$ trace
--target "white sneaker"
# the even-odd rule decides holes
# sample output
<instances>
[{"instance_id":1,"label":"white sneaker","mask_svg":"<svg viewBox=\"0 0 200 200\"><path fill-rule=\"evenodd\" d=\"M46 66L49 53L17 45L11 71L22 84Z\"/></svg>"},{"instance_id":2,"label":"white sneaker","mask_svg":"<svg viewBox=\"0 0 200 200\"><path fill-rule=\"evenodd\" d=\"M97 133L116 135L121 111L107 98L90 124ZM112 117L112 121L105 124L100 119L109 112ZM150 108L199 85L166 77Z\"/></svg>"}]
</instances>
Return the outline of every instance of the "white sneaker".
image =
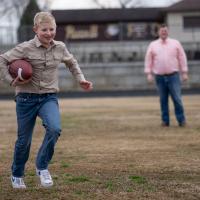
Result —
<instances>
[{"instance_id":1,"label":"white sneaker","mask_svg":"<svg viewBox=\"0 0 200 200\"><path fill-rule=\"evenodd\" d=\"M13 188L22 189L26 189L26 186L23 180L23 178L19 178L17 177L11 176L11 180L12 186Z\"/></svg>"},{"instance_id":2,"label":"white sneaker","mask_svg":"<svg viewBox=\"0 0 200 200\"><path fill-rule=\"evenodd\" d=\"M53 185L53 181L51 176L48 170L47 169L43 170L40 170L36 169L36 174L40 177L41 185L44 187L51 187Z\"/></svg>"}]
</instances>

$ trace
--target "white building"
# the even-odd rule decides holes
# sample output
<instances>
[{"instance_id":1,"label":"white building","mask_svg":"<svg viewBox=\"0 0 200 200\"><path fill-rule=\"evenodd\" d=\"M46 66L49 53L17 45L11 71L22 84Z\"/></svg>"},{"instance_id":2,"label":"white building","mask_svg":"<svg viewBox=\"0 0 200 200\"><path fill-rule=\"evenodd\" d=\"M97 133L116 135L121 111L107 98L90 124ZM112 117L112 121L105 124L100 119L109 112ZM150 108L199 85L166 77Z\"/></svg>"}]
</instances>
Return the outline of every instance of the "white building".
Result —
<instances>
[{"instance_id":1,"label":"white building","mask_svg":"<svg viewBox=\"0 0 200 200\"><path fill-rule=\"evenodd\" d=\"M166 22L168 25L170 29L170 33L173 37L177 38L182 42L200 42L200 0L184 0L182 1L177 3L173 5L166 9Z\"/></svg>"}]
</instances>

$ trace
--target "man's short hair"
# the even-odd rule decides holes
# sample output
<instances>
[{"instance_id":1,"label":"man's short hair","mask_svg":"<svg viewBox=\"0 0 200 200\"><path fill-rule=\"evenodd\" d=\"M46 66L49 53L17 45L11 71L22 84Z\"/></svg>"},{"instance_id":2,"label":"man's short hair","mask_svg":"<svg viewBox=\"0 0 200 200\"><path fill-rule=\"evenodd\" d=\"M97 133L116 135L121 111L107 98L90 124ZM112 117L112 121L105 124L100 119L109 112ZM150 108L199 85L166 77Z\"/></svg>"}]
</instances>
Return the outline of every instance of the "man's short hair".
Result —
<instances>
[{"instance_id":1,"label":"man's short hair","mask_svg":"<svg viewBox=\"0 0 200 200\"><path fill-rule=\"evenodd\" d=\"M159 25L159 29L162 28L167 28L168 27L167 24L164 23Z\"/></svg>"}]
</instances>

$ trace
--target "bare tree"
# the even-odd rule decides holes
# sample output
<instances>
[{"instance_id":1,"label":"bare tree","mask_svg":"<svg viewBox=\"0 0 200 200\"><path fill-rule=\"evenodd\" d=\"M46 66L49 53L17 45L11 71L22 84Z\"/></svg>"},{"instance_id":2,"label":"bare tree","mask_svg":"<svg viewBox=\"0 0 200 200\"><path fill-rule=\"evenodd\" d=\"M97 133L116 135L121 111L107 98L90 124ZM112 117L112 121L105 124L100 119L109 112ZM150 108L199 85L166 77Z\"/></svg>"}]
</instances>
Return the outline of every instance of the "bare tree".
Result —
<instances>
[{"instance_id":1,"label":"bare tree","mask_svg":"<svg viewBox=\"0 0 200 200\"><path fill-rule=\"evenodd\" d=\"M17 16L15 17L20 17L23 11L23 10L25 7L29 2L29 0L1 0L0 3L0 16L2 17L8 15L13 15L13 14Z\"/></svg>"},{"instance_id":2,"label":"bare tree","mask_svg":"<svg viewBox=\"0 0 200 200\"><path fill-rule=\"evenodd\" d=\"M118 0L116 1L117 7L122 8L137 7L142 7L143 5L143 1L139 0ZM106 3L100 0L93 0L93 2L97 4L100 8L107 8L105 4ZM108 6L108 3L107 4Z\"/></svg>"},{"instance_id":3,"label":"bare tree","mask_svg":"<svg viewBox=\"0 0 200 200\"><path fill-rule=\"evenodd\" d=\"M13 15L13 14L20 18L26 6L29 4L30 0L0 0L0 17L2 17L8 15ZM44 10L49 11L52 3L55 0L36 0L36 2L38 2L39 7L40 5L41 10Z\"/></svg>"},{"instance_id":4,"label":"bare tree","mask_svg":"<svg viewBox=\"0 0 200 200\"><path fill-rule=\"evenodd\" d=\"M141 7L149 6L150 5L150 1L148 0L116 0L117 4L118 4L117 7L122 8L126 8ZM93 2L97 4L100 8L108 8L109 6L106 6L105 1L99 0L93 0ZM180 0L168 0L168 2L167 2L169 5L175 3L179 1L182 1ZM108 0L107 0L107 2L110 1ZM108 5L108 3L106 4ZM110 0L111 1L113 0Z\"/></svg>"},{"instance_id":5,"label":"bare tree","mask_svg":"<svg viewBox=\"0 0 200 200\"><path fill-rule=\"evenodd\" d=\"M119 0L120 6L121 8L134 7L141 7L142 5L142 1L140 0Z\"/></svg>"},{"instance_id":6,"label":"bare tree","mask_svg":"<svg viewBox=\"0 0 200 200\"><path fill-rule=\"evenodd\" d=\"M99 0L93 0L93 2L97 4L99 7L103 9L104 8L106 7L101 3L100 2Z\"/></svg>"}]
</instances>

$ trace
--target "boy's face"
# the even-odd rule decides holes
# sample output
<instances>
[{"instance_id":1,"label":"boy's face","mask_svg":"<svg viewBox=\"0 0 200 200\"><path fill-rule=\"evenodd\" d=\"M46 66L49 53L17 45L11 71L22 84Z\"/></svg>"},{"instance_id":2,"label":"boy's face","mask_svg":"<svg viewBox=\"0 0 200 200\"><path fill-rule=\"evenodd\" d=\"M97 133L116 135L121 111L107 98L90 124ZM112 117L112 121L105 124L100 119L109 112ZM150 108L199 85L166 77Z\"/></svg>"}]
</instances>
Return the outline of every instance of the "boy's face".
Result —
<instances>
[{"instance_id":1,"label":"boy's face","mask_svg":"<svg viewBox=\"0 0 200 200\"><path fill-rule=\"evenodd\" d=\"M43 47L44 45L47 49L54 38L56 34L56 27L55 23L51 22L44 22L46 23L42 23L36 26L34 26L34 31L38 37L38 38L43 45Z\"/></svg>"}]
</instances>

